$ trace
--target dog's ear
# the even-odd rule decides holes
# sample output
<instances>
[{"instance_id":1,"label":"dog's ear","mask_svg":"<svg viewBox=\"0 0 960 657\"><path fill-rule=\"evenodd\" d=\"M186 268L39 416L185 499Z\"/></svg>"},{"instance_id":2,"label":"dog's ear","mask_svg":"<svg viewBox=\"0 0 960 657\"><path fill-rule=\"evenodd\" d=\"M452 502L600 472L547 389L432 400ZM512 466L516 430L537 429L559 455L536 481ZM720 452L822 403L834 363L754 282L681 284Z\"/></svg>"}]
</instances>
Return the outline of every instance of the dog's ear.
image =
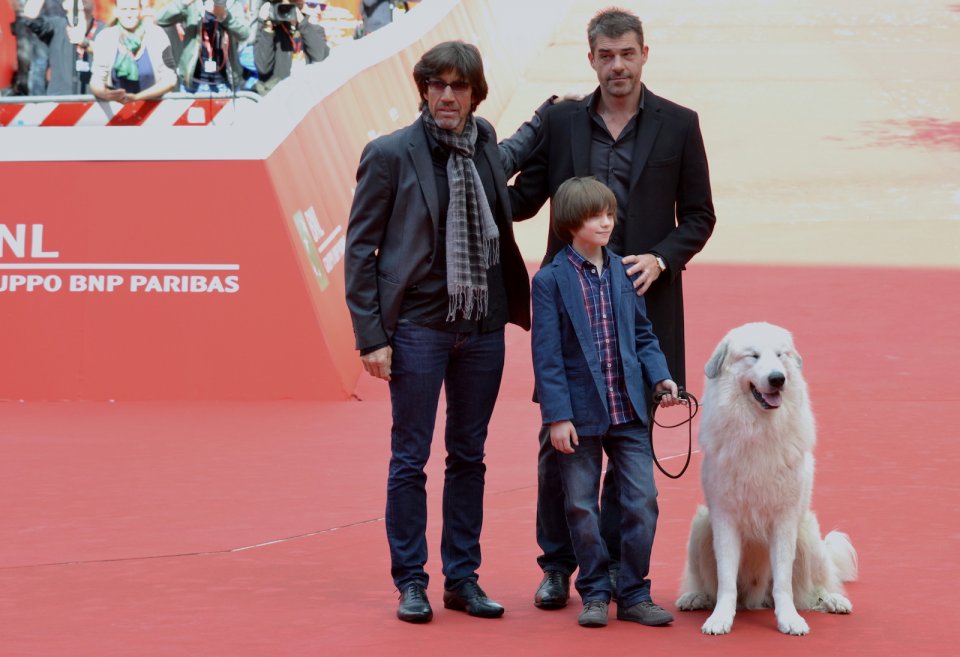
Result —
<instances>
[{"instance_id":1,"label":"dog's ear","mask_svg":"<svg viewBox=\"0 0 960 657\"><path fill-rule=\"evenodd\" d=\"M794 349L791 353L791 355L795 361L798 369L802 369L803 365L803 360L799 352Z\"/></svg>"},{"instance_id":2,"label":"dog's ear","mask_svg":"<svg viewBox=\"0 0 960 657\"><path fill-rule=\"evenodd\" d=\"M707 378L710 379L716 378L721 372L728 348L728 343L725 339L717 347L710 359L705 366L704 371Z\"/></svg>"}]
</instances>

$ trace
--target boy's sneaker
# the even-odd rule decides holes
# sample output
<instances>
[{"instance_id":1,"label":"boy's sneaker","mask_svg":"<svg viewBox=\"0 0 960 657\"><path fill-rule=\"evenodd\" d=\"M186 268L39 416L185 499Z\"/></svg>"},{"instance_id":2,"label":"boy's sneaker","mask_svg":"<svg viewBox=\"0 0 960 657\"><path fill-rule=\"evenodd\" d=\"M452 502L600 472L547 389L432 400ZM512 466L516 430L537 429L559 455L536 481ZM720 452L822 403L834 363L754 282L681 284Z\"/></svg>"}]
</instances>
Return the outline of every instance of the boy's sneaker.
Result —
<instances>
[{"instance_id":1,"label":"boy's sneaker","mask_svg":"<svg viewBox=\"0 0 960 657\"><path fill-rule=\"evenodd\" d=\"M634 622L650 626L659 626L668 624L674 620L673 616L667 611L651 601L646 600L626 608L618 606L617 613L617 619Z\"/></svg>"},{"instance_id":2,"label":"boy's sneaker","mask_svg":"<svg viewBox=\"0 0 960 657\"><path fill-rule=\"evenodd\" d=\"M601 601L592 601L585 603L578 619L579 625L585 627L605 627L608 623L608 603Z\"/></svg>"}]
</instances>

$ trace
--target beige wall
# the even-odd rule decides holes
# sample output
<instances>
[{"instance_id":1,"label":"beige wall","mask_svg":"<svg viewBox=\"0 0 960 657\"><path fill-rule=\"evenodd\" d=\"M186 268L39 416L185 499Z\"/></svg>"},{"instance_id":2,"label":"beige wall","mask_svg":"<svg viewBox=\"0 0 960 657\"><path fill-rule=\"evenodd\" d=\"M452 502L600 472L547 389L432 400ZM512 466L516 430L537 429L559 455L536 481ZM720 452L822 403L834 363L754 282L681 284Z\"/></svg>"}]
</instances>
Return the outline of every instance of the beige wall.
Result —
<instances>
[{"instance_id":1,"label":"beige wall","mask_svg":"<svg viewBox=\"0 0 960 657\"><path fill-rule=\"evenodd\" d=\"M926 0L912 2L835 0L828 3L766 2L759 0L675 1L668 3L623 2L643 19L650 55L642 77L653 91L699 111L708 152L718 221L716 232L697 261L960 267L960 79L955 71L960 58L960 13L948 4ZM549 48L526 70L526 78L499 123L500 134L509 134L549 93L594 89L597 80L587 61L585 27L593 12L609 3L580 1L566 15ZM546 227L542 218L518 227L528 259L541 256Z\"/></svg>"}]
</instances>

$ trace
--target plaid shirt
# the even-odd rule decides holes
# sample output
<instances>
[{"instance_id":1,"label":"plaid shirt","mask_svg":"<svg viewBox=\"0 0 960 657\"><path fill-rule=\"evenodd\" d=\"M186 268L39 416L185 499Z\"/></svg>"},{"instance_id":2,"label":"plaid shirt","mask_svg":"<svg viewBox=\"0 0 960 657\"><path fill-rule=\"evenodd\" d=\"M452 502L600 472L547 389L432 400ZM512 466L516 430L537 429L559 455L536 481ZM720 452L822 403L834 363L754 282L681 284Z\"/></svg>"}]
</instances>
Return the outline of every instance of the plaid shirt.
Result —
<instances>
[{"instance_id":1,"label":"plaid shirt","mask_svg":"<svg viewBox=\"0 0 960 657\"><path fill-rule=\"evenodd\" d=\"M616 327L611 300L611 276L609 272L609 257L604 249L604 265L602 274L598 276L596 267L577 253L569 244L566 249L567 258L577 271L587 315L597 351L606 388L608 408L612 425L621 424L635 420L637 416L630 401L626 390L618 347Z\"/></svg>"}]
</instances>

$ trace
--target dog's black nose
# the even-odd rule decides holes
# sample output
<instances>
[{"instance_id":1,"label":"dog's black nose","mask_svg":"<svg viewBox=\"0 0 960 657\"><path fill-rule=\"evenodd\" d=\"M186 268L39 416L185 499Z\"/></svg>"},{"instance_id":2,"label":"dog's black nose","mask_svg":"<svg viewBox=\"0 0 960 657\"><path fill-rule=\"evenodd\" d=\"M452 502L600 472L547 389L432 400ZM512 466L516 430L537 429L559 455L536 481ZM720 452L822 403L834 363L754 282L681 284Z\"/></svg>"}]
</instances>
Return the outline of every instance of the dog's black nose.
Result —
<instances>
[{"instance_id":1,"label":"dog's black nose","mask_svg":"<svg viewBox=\"0 0 960 657\"><path fill-rule=\"evenodd\" d=\"M774 371L768 376L768 380L769 384L775 388L781 388L785 383L785 376L782 372Z\"/></svg>"}]
</instances>

